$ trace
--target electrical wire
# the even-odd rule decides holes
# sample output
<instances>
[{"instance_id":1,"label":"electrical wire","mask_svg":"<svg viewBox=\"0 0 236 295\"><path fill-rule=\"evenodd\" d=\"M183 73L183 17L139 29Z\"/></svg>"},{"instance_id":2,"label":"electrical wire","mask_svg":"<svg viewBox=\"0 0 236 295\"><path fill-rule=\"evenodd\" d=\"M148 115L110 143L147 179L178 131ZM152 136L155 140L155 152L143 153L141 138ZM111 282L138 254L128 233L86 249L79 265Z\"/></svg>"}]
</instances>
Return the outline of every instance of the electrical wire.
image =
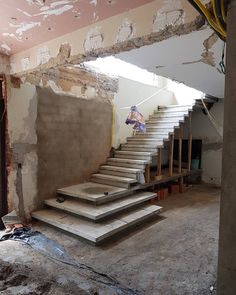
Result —
<instances>
[{"instance_id":1,"label":"electrical wire","mask_svg":"<svg viewBox=\"0 0 236 295\"><path fill-rule=\"evenodd\" d=\"M221 2L225 0L212 0L213 11L213 15L200 0L188 0L189 2L200 14L204 16L209 24L219 37L221 39L224 41L226 40L226 31L225 14L224 3Z\"/></svg>"},{"instance_id":2,"label":"electrical wire","mask_svg":"<svg viewBox=\"0 0 236 295\"><path fill-rule=\"evenodd\" d=\"M225 23L226 23L226 16L225 9L224 0L220 0L220 5L222 17Z\"/></svg>"},{"instance_id":3,"label":"electrical wire","mask_svg":"<svg viewBox=\"0 0 236 295\"><path fill-rule=\"evenodd\" d=\"M226 35L226 24L223 19L221 12L220 2L215 0L210 0L212 1L212 5L215 18L218 25L221 29L221 30L225 32Z\"/></svg>"}]
</instances>

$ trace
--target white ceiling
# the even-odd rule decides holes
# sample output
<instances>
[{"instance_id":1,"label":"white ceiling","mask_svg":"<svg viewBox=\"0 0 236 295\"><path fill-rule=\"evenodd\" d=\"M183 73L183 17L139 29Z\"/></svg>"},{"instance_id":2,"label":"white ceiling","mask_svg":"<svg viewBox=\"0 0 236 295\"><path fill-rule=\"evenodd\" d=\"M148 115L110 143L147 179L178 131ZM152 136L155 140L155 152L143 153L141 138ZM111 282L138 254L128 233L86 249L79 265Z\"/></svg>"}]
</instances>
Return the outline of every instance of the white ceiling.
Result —
<instances>
[{"instance_id":1,"label":"white ceiling","mask_svg":"<svg viewBox=\"0 0 236 295\"><path fill-rule=\"evenodd\" d=\"M207 28L203 30L194 32L187 35L174 37L161 42L146 46L116 55L117 58L136 65L149 71L184 83L189 86L206 93L220 98L224 96L224 74L220 73L218 69L220 69L219 63L221 59L223 43L219 38L211 38L207 46L202 43L213 34L211 29ZM201 61L204 51L207 55L206 62ZM215 63L215 66L208 64L208 61ZM213 59L207 58L213 54ZM206 51L206 46L209 50Z\"/></svg>"}]
</instances>

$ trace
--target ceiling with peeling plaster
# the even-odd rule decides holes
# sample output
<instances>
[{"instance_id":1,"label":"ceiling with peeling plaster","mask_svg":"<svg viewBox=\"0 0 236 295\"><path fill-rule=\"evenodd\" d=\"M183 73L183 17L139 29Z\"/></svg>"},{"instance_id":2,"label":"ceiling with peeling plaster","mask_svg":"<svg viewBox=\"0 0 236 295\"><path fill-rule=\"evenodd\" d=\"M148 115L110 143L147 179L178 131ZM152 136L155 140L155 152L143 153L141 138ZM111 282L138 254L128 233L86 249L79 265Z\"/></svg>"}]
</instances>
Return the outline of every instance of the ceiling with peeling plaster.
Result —
<instances>
[{"instance_id":1,"label":"ceiling with peeling plaster","mask_svg":"<svg viewBox=\"0 0 236 295\"><path fill-rule=\"evenodd\" d=\"M117 58L138 66L156 74L184 83L189 86L206 93L220 98L224 96L224 82L225 76L220 71L219 61L221 61L223 42L214 35L212 29L206 28L203 30L194 32L190 34L171 38L155 44L146 46L116 55Z\"/></svg>"},{"instance_id":2,"label":"ceiling with peeling plaster","mask_svg":"<svg viewBox=\"0 0 236 295\"><path fill-rule=\"evenodd\" d=\"M0 24L0 52L10 55L27 49L47 41L71 32L96 22L113 16L153 1L151 0L134 0L130 1L124 0L60 0L56 1L50 0L0 0L0 9L1 13Z\"/></svg>"}]
</instances>

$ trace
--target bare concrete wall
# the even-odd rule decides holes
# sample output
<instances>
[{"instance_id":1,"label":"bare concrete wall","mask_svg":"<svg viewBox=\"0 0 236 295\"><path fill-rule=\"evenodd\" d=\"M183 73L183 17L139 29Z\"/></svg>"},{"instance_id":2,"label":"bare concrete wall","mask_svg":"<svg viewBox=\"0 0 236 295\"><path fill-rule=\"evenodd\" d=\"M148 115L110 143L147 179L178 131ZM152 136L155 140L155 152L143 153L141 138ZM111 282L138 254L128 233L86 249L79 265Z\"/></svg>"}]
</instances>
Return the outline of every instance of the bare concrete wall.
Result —
<instances>
[{"instance_id":1,"label":"bare concrete wall","mask_svg":"<svg viewBox=\"0 0 236 295\"><path fill-rule=\"evenodd\" d=\"M221 185L221 177L222 155L222 150L223 138L219 135L207 116L201 110L193 111L192 123L192 127L193 139L202 139L202 168L203 172L202 177L203 181L207 183L212 184L219 186ZM223 101L222 101L215 104L210 111L214 116L219 124L222 126L223 124L223 119L224 105Z\"/></svg>"},{"instance_id":2,"label":"bare concrete wall","mask_svg":"<svg viewBox=\"0 0 236 295\"><path fill-rule=\"evenodd\" d=\"M82 182L88 180L90 175L98 170L99 165L105 162L111 148L112 112L112 106L110 100L100 99L83 99L75 97L56 94L50 89L37 87L38 105L37 128L38 148L38 176L37 180L38 194L37 198L39 202L54 195L57 188Z\"/></svg>"}]
</instances>

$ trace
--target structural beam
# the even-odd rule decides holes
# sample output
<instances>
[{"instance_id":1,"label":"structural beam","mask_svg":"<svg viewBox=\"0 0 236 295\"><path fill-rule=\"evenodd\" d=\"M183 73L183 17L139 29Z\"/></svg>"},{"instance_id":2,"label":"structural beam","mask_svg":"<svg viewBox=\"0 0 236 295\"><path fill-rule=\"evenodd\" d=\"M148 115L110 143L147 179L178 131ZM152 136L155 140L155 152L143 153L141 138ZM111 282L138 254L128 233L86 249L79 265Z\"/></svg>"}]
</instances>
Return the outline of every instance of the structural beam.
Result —
<instances>
[{"instance_id":1,"label":"structural beam","mask_svg":"<svg viewBox=\"0 0 236 295\"><path fill-rule=\"evenodd\" d=\"M227 16L227 42L226 59L227 63L226 68L225 91L224 108L223 150L222 169L221 201L220 214L219 252L218 267L217 292L218 295L236 295L236 212L236 118L235 114L236 106L236 40L235 36L236 34L236 0L231 0L229 6Z\"/></svg>"}]
</instances>

